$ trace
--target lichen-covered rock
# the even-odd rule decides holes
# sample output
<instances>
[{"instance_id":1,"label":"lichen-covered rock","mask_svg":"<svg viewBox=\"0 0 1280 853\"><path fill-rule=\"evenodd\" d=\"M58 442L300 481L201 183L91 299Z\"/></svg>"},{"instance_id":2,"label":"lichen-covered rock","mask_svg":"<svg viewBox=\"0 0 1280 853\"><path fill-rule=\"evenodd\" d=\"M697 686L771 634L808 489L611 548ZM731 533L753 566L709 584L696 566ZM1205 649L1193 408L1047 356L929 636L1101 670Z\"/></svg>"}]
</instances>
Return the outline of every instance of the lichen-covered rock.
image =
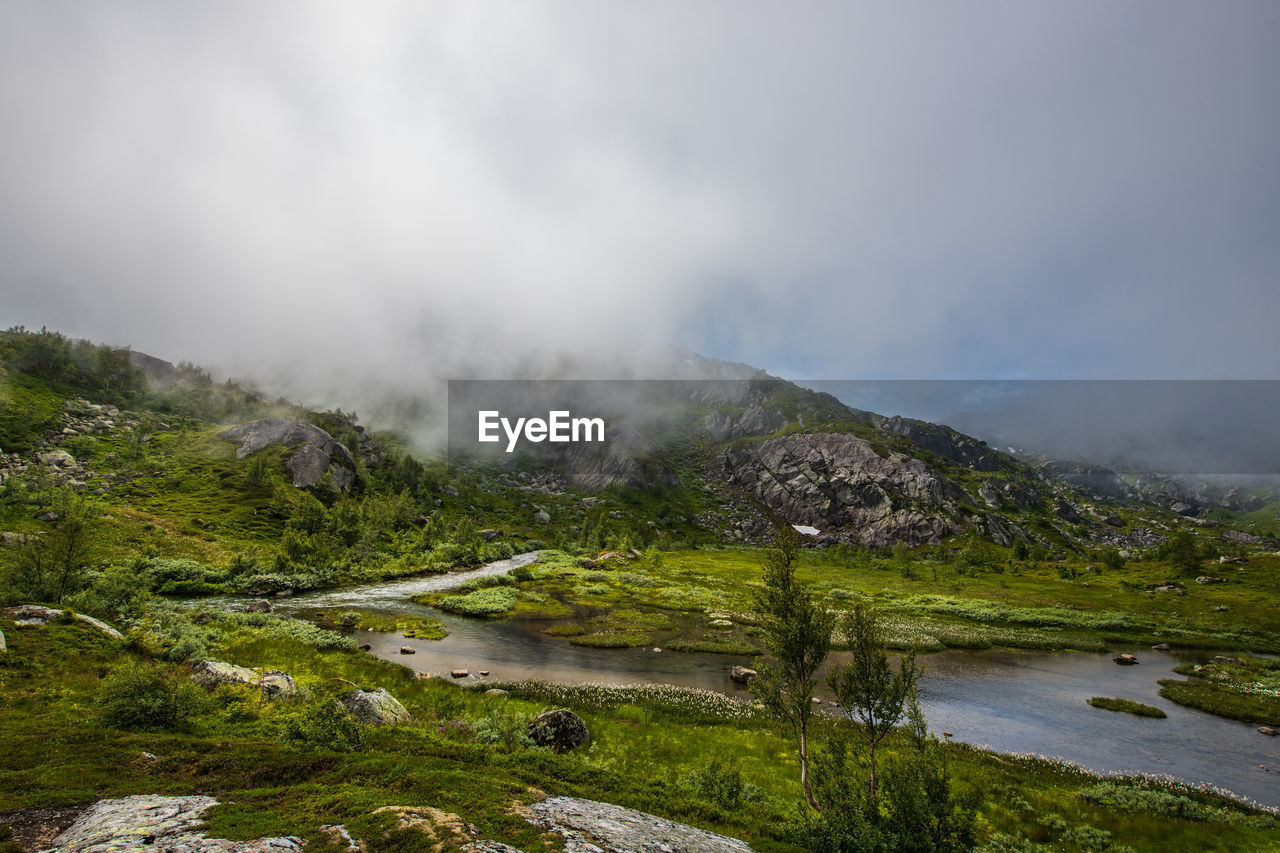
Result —
<instances>
[{"instance_id":1,"label":"lichen-covered rock","mask_svg":"<svg viewBox=\"0 0 1280 853\"><path fill-rule=\"evenodd\" d=\"M371 725L392 725L409 721L410 715L403 705L382 687L374 691L356 690L344 694L341 698L342 705L359 721Z\"/></svg>"},{"instance_id":2,"label":"lichen-covered rock","mask_svg":"<svg viewBox=\"0 0 1280 853\"><path fill-rule=\"evenodd\" d=\"M259 684L267 699L286 699L291 698L297 694L297 687L291 675L281 671L272 670L264 672Z\"/></svg>"},{"instance_id":3,"label":"lichen-covered rock","mask_svg":"<svg viewBox=\"0 0 1280 853\"><path fill-rule=\"evenodd\" d=\"M288 853L302 850L302 841L295 837L273 837L244 842L208 838L193 831L202 823L201 814L218 801L208 796L176 797L140 795L111 800L101 800L93 805L70 827L55 838L51 849L60 853L125 853L129 851L153 851L157 853Z\"/></svg>"},{"instance_id":4,"label":"lichen-covered rock","mask_svg":"<svg viewBox=\"0 0 1280 853\"><path fill-rule=\"evenodd\" d=\"M241 442L235 454L239 460L275 444L295 449L285 463L292 475L294 487L304 488L317 485L326 473L331 476L334 486L341 490L348 489L355 481L355 461L349 450L326 431L309 423L270 418L257 420L228 429L219 434L221 439Z\"/></svg>"},{"instance_id":5,"label":"lichen-covered rock","mask_svg":"<svg viewBox=\"0 0 1280 853\"><path fill-rule=\"evenodd\" d=\"M7 608L4 612L14 620L17 625L42 625L53 619L63 616L63 610L37 605L28 604ZM122 639L122 634L115 628L93 617L78 613L73 613L74 618L95 628L113 639Z\"/></svg>"},{"instance_id":6,"label":"lichen-covered rock","mask_svg":"<svg viewBox=\"0 0 1280 853\"><path fill-rule=\"evenodd\" d=\"M216 660L203 660L193 666L191 680L200 685L209 689L213 689L222 684L246 684L254 686L260 686L265 697L269 699L289 699L297 694L296 684L289 674L274 670L265 671L261 675L255 670Z\"/></svg>"},{"instance_id":7,"label":"lichen-covered rock","mask_svg":"<svg viewBox=\"0 0 1280 853\"><path fill-rule=\"evenodd\" d=\"M529 807L532 814L531 822L562 835L565 839L564 853L720 853L750 853L751 848L741 840L713 833L642 812L607 803L555 795Z\"/></svg>"},{"instance_id":8,"label":"lichen-covered rock","mask_svg":"<svg viewBox=\"0 0 1280 853\"><path fill-rule=\"evenodd\" d=\"M223 684L239 683L248 684L257 681L257 674L254 670L221 661L211 660L204 660L195 664L192 669L191 680L200 685L211 689Z\"/></svg>"},{"instance_id":9,"label":"lichen-covered rock","mask_svg":"<svg viewBox=\"0 0 1280 853\"><path fill-rule=\"evenodd\" d=\"M756 670L739 665L735 665L732 669L730 675L732 680L738 683L748 685L752 683L758 676L758 672Z\"/></svg>"},{"instance_id":10,"label":"lichen-covered rock","mask_svg":"<svg viewBox=\"0 0 1280 853\"><path fill-rule=\"evenodd\" d=\"M47 466L60 468L69 467L74 467L76 463L74 457L65 450L56 449L39 454L40 461Z\"/></svg>"},{"instance_id":11,"label":"lichen-covered rock","mask_svg":"<svg viewBox=\"0 0 1280 853\"><path fill-rule=\"evenodd\" d=\"M539 746L550 747L557 752L561 752L579 747L587 743L589 739L589 732L584 721L570 710L559 709L546 712L535 718L528 727L528 735Z\"/></svg>"}]
</instances>

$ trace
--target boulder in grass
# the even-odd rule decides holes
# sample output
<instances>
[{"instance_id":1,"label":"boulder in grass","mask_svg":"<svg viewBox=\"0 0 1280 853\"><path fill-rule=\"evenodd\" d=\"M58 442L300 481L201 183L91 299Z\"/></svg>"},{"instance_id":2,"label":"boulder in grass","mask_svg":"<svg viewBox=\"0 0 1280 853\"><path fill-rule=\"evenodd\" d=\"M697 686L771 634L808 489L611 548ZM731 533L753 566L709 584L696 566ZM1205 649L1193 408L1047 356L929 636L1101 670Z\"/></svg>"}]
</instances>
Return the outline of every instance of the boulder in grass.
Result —
<instances>
[{"instance_id":1,"label":"boulder in grass","mask_svg":"<svg viewBox=\"0 0 1280 853\"><path fill-rule=\"evenodd\" d=\"M565 709L558 709L543 713L534 719L528 727L528 735L537 745L551 748L556 752L563 752L585 745L589 740L590 735L585 723L577 714Z\"/></svg>"},{"instance_id":2,"label":"boulder in grass","mask_svg":"<svg viewBox=\"0 0 1280 853\"><path fill-rule=\"evenodd\" d=\"M392 725L409 721L410 715L403 705L382 687L374 691L356 690L348 692L341 697L342 704L357 720L369 725Z\"/></svg>"},{"instance_id":3,"label":"boulder in grass","mask_svg":"<svg viewBox=\"0 0 1280 853\"><path fill-rule=\"evenodd\" d=\"M254 670L217 660L202 660L192 667L191 680L201 686L211 689L223 684L233 684L237 683L248 684L256 682L258 675Z\"/></svg>"},{"instance_id":4,"label":"boulder in grass","mask_svg":"<svg viewBox=\"0 0 1280 853\"><path fill-rule=\"evenodd\" d=\"M297 695L296 685L292 677L286 672L272 670L264 672L258 683L267 699L288 699Z\"/></svg>"},{"instance_id":5,"label":"boulder in grass","mask_svg":"<svg viewBox=\"0 0 1280 853\"><path fill-rule=\"evenodd\" d=\"M246 684L260 688L267 699L289 699L297 694L296 684L289 674L276 670L267 670L260 674L256 670L216 660L203 660L193 666L191 680L198 684L211 690L223 684Z\"/></svg>"}]
</instances>

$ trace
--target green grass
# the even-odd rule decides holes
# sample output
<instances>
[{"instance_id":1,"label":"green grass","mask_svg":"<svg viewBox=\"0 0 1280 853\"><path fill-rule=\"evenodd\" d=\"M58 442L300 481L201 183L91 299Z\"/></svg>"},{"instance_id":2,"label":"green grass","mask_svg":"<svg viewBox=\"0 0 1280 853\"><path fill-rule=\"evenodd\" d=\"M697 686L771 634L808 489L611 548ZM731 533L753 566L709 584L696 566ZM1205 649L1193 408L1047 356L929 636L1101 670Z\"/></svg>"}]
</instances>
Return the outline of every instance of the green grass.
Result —
<instances>
[{"instance_id":1,"label":"green grass","mask_svg":"<svg viewBox=\"0 0 1280 853\"><path fill-rule=\"evenodd\" d=\"M1159 680L1161 696L1178 704L1230 719L1266 725L1280 725L1280 713L1277 709L1277 699L1242 693L1225 686L1211 684L1199 679L1184 681L1173 679Z\"/></svg>"},{"instance_id":2,"label":"green grass","mask_svg":"<svg viewBox=\"0 0 1280 853\"><path fill-rule=\"evenodd\" d=\"M1230 719L1273 726L1280 725L1280 661L1243 657L1221 657L1206 665L1181 664L1175 671L1190 678L1185 681L1170 679L1160 681L1162 696L1180 704Z\"/></svg>"},{"instance_id":3,"label":"green grass","mask_svg":"<svg viewBox=\"0 0 1280 853\"><path fill-rule=\"evenodd\" d=\"M449 612L470 616L490 616L505 613L515 608L517 599L516 593L509 588L492 587L461 595L443 596L436 605Z\"/></svg>"},{"instance_id":4,"label":"green grass","mask_svg":"<svg viewBox=\"0 0 1280 853\"><path fill-rule=\"evenodd\" d=\"M1137 716L1162 719L1167 717L1167 713L1156 707L1139 702L1122 698L1100 697L1093 697L1088 700L1088 704L1096 708L1110 711L1130 713Z\"/></svg>"},{"instance_id":5,"label":"green grass","mask_svg":"<svg viewBox=\"0 0 1280 853\"><path fill-rule=\"evenodd\" d=\"M654 642L650 635L639 632L611 631L571 636L569 642L573 645L598 648L626 648L651 646Z\"/></svg>"},{"instance_id":6,"label":"green grass","mask_svg":"<svg viewBox=\"0 0 1280 853\"><path fill-rule=\"evenodd\" d=\"M459 815L489 837L534 853L551 849L541 832L511 811L513 801L527 802L545 792L605 800L749 840L759 849L786 850L776 838L799 793L795 744L750 703L703 691L655 686L615 687L508 684L509 696L492 697L436 679L416 681L405 667L342 649L318 651L308 643L246 624L220 634L213 654L240 665L292 672L305 697L341 679L366 687L385 687L411 710L413 722L390 731L369 731L367 750L353 753L291 747L280 734L283 723L309 701L259 703L241 691L220 687L186 733L135 733L105 728L96 718L94 698L109 666L137 652L78 623L21 629L0 618L11 648L0 660L0 793L7 808L62 805L136 793L214 793L223 803L208 816L211 835L236 839L295 833L321 847L320 825L342 822L375 853L403 850L412 840L389 832L374 810L387 805L430 806ZM1273 819L1207 792L1167 783L1102 780L1066 764L945 745L956 787L981 792L980 825L984 839L1001 834L1053 845L1085 833L1107 833L1137 851L1263 851L1280 843ZM592 733L591 747L561 755L479 741L488 719L526 719L549 707L570 707L582 715ZM745 780L762 792L749 810L726 811L700 798L687 781L705 767L708 755L734 755ZM845 724L825 718L814 725L816 742ZM888 754L899 748L896 734L884 744ZM140 759L142 751L158 756L155 762Z\"/></svg>"},{"instance_id":7,"label":"green grass","mask_svg":"<svg viewBox=\"0 0 1280 853\"><path fill-rule=\"evenodd\" d=\"M1086 573L1071 581L1060 576L1057 565L980 572L914 557L906 575L892 561L843 559L832 550L801 552L799 574L832 609L846 609L858 600L874 602L883 614L891 645L902 650L984 649L999 646L1039 650L1105 651L1113 644L1153 644L1163 642L1186 648L1231 648L1280 651L1280 606L1280 557L1258 556L1247 566L1235 567L1230 583L1202 586L1191 583L1186 597L1158 596L1144 589L1154 579L1165 579L1171 570L1160 564L1129 564L1123 570ZM716 617L731 616L739 626L750 623L751 591L758 583L762 555L758 549L727 548L660 552L656 559L632 559L623 570L603 572L578 568L576 556L548 550L519 587L519 605L513 612L550 618L580 612L680 613L695 621L692 627L707 630ZM709 644L705 649L749 654L738 626L731 642ZM584 632L628 630L636 625L591 625ZM698 640L683 636L674 639L690 649Z\"/></svg>"},{"instance_id":8,"label":"green grass","mask_svg":"<svg viewBox=\"0 0 1280 853\"><path fill-rule=\"evenodd\" d=\"M761 654L761 648L743 639L734 637L724 638L709 637L696 640L671 640L663 647L669 651L714 653L736 655L756 655Z\"/></svg>"},{"instance_id":9,"label":"green grass","mask_svg":"<svg viewBox=\"0 0 1280 853\"><path fill-rule=\"evenodd\" d=\"M439 619L399 613L393 614L356 608L317 608L304 611L298 615L316 624L329 629L349 628L361 631L370 630L381 633L399 633L408 638L435 640L447 637L448 631Z\"/></svg>"}]
</instances>

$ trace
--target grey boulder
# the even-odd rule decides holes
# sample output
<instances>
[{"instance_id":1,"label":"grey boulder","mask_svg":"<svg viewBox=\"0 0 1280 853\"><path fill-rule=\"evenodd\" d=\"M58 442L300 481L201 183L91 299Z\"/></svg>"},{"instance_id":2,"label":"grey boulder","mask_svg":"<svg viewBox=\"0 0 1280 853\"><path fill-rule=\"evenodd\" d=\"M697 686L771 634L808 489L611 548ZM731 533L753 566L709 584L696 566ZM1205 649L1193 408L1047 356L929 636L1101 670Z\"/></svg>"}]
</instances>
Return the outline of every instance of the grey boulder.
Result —
<instances>
[{"instance_id":1,"label":"grey boulder","mask_svg":"<svg viewBox=\"0 0 1280 853\"><path fill-rule=\"evenodd\" d=\"M349 713L361 722L370 725L392 725L409 721L410 715L403 705L383 688L372 691L358 689L344 694L340 700Z\"/></svg>"}]
</instances>

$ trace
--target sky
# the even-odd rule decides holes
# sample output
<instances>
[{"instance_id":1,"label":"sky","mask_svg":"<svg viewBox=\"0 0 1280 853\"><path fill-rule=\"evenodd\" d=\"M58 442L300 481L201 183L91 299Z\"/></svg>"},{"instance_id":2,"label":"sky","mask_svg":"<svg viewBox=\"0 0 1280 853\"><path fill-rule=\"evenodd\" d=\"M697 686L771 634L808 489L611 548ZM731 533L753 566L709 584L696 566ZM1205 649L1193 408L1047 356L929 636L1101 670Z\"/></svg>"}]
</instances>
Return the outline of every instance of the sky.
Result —
<instances>
[{"instance_id":1,"label":"sky","mask_svg":"<svg viewBox=\"0 0 1280 853\"><path fill-rule=\"evenodd\" d=\"M0 25L0 323L49 328L299 390L315 399L445 378L572 374L672 344L794 378L1047 379L1280 378L1280 3L1119 0L1074 3L624 2L134 2L2 0Z\"/></svg>"}]
</instances>

